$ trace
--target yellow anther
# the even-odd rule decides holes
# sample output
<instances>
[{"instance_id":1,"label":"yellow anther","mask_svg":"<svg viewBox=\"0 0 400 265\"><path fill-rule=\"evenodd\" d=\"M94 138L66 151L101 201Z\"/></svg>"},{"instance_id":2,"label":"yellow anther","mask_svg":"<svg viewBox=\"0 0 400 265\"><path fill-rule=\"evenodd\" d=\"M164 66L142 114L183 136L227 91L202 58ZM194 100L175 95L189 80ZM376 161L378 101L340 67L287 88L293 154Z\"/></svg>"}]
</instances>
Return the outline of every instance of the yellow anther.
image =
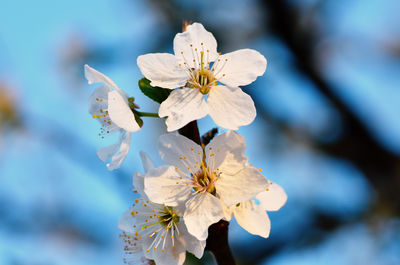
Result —
<instances>
[{"instance_id":1,"label":"yellow anther","mask_svg":"<svg viewBox=\"0 0 400 265\"><path fill-rule=\"evenodd\" d=\"M146 252L149 252L151 250L147 249Z\"/></svg>"},{"instance_id":2,"label":"yellow anther","mask_svg":"<svg viewBox=\"0 0 400 265\"><path fill-rule=\"evenodd\" d=\"M135 203L138 203L140 201L137 199L135 199Z\"/></svg>"},{"instance_id":3,"label":"yellow anther","mask_svg":"<svg viewBox=\"0 0 400 265\"><path fill-rule=\"evenodd\" d=\"M96 115L94 113L92 117L95 118L106 117L107 115L106 114Z\"/></svg>"},{"instance_id":4,"label":"yellow anther","mask_svg":"<svg viewBox=\"0 0 400 265\"><path fill-rule=\"evenodd\" d=\"M161 249L161 252L164 252L164 249Z\"/></svg>"},{"instance_id":5,"label":"yellow anther","mask_svg":"<svg viewBox=\"0 0 400 265\"><path fill-rule=\"evenodd\" d=\"M258 169L261 173L262 169L261 168Z\"/></svg>"}]
</instances>

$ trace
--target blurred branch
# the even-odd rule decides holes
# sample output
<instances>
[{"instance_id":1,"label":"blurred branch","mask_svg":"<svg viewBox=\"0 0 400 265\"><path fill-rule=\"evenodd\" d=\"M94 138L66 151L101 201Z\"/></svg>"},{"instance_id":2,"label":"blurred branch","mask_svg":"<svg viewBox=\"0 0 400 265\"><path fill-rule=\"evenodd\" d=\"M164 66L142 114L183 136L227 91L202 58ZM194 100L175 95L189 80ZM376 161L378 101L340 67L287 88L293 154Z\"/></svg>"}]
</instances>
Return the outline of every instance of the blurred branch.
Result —
<instances>
[{"instance_id":1,"label":"blurred branch","mask_svg":"<svg viewBox=\"0 0 400 265\"><path fill-rule=\"evenodd\" d=\"M275 35L279 37L293 54L295 58L295 65L300 73L313 82L318 90L330 100L333 105L339 112L344 124L344 129L343 133L337 141L330 143L324 143L315 139L315 143L317 148L333 156L343 158L352 162L360 169L379 192L381 202L389 203L393 208L393 212L400 213L400 198L398 194L400 191L400 158L383 147L376 139L366 125L341 99L334 91L334 87L322 77L315 62L314 53L315 46L319 41L317 34L316 25L308 24L304 27L300 22L302 15L299 10L290 5L287 1L261 1L261 5L269 15L266 22ZM258 104L258 110L266 111L262 108L263 104Z\"/></svg>"}]
</instances>

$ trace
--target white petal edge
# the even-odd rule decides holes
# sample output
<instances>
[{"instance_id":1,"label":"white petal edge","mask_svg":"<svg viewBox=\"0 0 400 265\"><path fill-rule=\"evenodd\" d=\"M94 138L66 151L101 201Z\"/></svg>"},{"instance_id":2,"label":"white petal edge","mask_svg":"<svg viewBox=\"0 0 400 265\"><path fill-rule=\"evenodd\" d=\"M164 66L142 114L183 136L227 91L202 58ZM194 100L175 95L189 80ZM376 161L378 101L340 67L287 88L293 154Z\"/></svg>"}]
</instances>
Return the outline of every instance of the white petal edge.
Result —
<instances>
[{"instance_id":1,"label":"white petal edge","mask_svg":"<svg viewBox=\"0 0 400 265\"><path fill-rule=\"evenodd\" d=\"M250 200L249 201L243 202L238 206L234 209L234 215L239 225L247 231L252 234L261 236L265 238L269 236L271 226L269 218L266 212L257 205L256 205L254 201Z\"/></svg>"},{"instance_id":2,"label":"white petal edge","mask_svg":"<svg viewBox=\"0 0 400 265\"><path fill-rule=\"evenodd\" d=\"M189 252L193 254L198 258L200 259L203 255L206 242L205 240L199 240L188 232L186 226L182 220L178 225L182 240L185 245L185 247Z\"/></svg>"},{"instance_id":3,"label":"white petal edge","mask_svg":"<svg viewBox=\"0 0 400 265\"><path fill-rule=\"evenodd\" d=\"M189 199L186 203L186 210L183 217L186 226L190 234L194 236L199 240L206 240L208 235L208 228L211 224L215 223L224 218L224 213L221 206L219 199L209 193L205 192L205 193L198 194Z\"/></svg>"},{"instance_id":4,"label":"white petal edge","mask_svg":"<svg viewBox=\"0 0 400 265\"><path fill-rule=\"evenodd\" d=\"M114 124L128 132L134 132L140 130L140 127L136 121L134 115L127 102L121 94L118 91L114 90L108 93L108 110L110 118Z\"/></svg>"},{"instance_id":5,"label":"white petal edge","mask_svg":"<svg viewBox=\"0 0 400 265\"><path fill-rule=\"evenodd\" d=\"M176 166L180 172L187 174L194 173L198 170L203 157L203 152L201 147L197 144L191 140L177 133L170 133L159 136L159 144L158 146L160 155L162 159L166 164Z\"/></svg>"},{"instance_id":6,"label":"white petal edge","mask_svg":"<svg viewBox=\"0 0 400 265\"><path fill-rule=\"evenodd\" d=\"M114 88L116 90L120 92L120 94L127 96L125 92L121 89L109 78L105 75L91 67L86 64L85 63L84 70L85 76L88 81L89 84L98 83L96 82L101 82L110 87L110 88Z\"/></svg>"},{"instance_id":7,"label":"white petal edge","mask_svg":"<svg viewBox=\"0 0 400 265\"><path fill-rule=\"evenodd\" d=\"M209 59L206 63L214 61L218 57L217 48L217 43L212 33L207 31L202 24L198 23L194 23L187 27L185 32L176 34L174 41L174 51L175 55L181 63L185 62L192 68L199 68L199 64L200 52L203 51L204 52L205 60Z\"/></svg>"},{"instance_id":8,"label":"white petal edge","mask_svg":"<svg viewBox=\"0 0 400 265\"><path fill-rule=\"evenodd\" d=\"M246 166L248 159L244 154L246 147L245 140L243 136L233 131L228 131L224 133L216 136L205 148L206 157L207 161L207 165L213 166L214 171L217 167L220 172L231 175L235 174Z\"/></svg>"},{"instance_id":9,"label":"white petal edge","mask_svg":"<svg viewBox=\"0 0 400 265\"><path fill-rule=\"evenodd\" d=\"M144 170L145 173L149 171L151 169L155 168L154 162L152 160L146 152L140 151L139 153L142 163Z\"/></svg>"},{"instance_id":10,"label":"white petal edge","mask_svg":"<svg viewBox=\"0 0 400 265\"><path fill-rule=\"evenodd\" d=\"M218 72L217 77L221 83L231 87L243 86L251 83L257 79L257 77L263 75L266 69L267 65L267 61L265 57L257 51L250 49L242 49L233 52L222 55L220 59L225 63L217 65L216 72Z\"/></svg>"},{"instance_id":11,"label":"white petal edge","mask_svg":"<svg viewBox=\"0 0 400 265\"><path fill-rule=\"evenodd\" d=\"M186 200L189 195L190 191L190 187L186 186L181 180L179 175L173 166L165 166L167 165L151 169L146 173L144 181L144 190L147 196L152 202L160 204L164 203L169 206L177 206L182 201Z\"/></svg>"},{"instance_id":12,"label":"white petal edge","mask_svg":"<svg viewBox=\"0 0 400 265\"><path fill-rule=\"evenodd\" d=\"M287 200L287 196L285 192L281 186L275 183L270 182L270 184L268 188L268 191L264 191L256 196L256 199L260 201L260 206L263 210L270 211L276 211L280 209L286 202Z\"/></svg>"},{"instance_id":13,"label":"white petal edge","mask_svg":"<svg viewBox=\"0 0 400 265\"><path fill-rule=\"evenodd\" d=\"M161 103L160 107L158 112L160 117L167 117L166 123L168 132L177 130L181 128L191 121L196 120L202 118L207 115L208 112L207 105L202 94L196 89L190 88L184 88L180 89L177 89L171 92L167 99Z\"/></svg>"},{"instance_id":14,"label":"white petal edge","mask_svg":"<svg viewBox=\"0 0 400 265\"><path fill-rule=\"evenodd\" d=\"M172 89L182 87L186 84L188 77L186 71L181 68L177 59L174 55L166 53L152 53L148 54L142 55L137 58L137 63L140 70L145 77L151 81L151 85L166 88Z\"/></svg>"},{"instance_id":15,"label":"white petal edge","mask_svg":"<svg viewBox=\"0 0 400 265\"><path fill-rule=\"evenodd\" d=\"M228 207L238 203L243 202L249 200L257 195L263 191L265 191L268 186L268 182L266 178L256 169L252 167L246 167L234 175L227 175L222 172L219 179L215 185L216 191L220 198Z\"/></svg>"},{"instance_id":16,"label":"white petal edge","mask_svg":"<svg viewBox=\"0 0 400 265\"><path fill-rule=\"evenodd\" d=\"M120 216L118 224L118 228L123 231L127 233L132 233L136 230L133 229L133 225L135 225L135 221L132 215L131 214L131 210L127 210Z\"/></svg>"},{"instance_id":17,"label":"white petal edge","mask_svg":"<svg viewBox=\"0 0 400 265\"><path fill-rule=\"evenodd\" d=\"M119 150L119 152L115 154L112 158L111 162L107 164L107 167L110 171L119 168L126 158L126 157L128 154L130 146L130 133L125 132L121 131L120 141L121 143Z\"/></svg>"},{"instance_id":18,"label":"white petal edge","mask_svg":"<svg viewBox=\"0 0 400 265\"><path fill-rule=\"evenodd\" d=\"M210 90L207 101L208 111L211 117L217 125L227 129L236 130L241 126L247 125L253 122L256 116L256 109L253 101L251 97L247 94L243 92L240 88L232 89L222 85L218 85Z\"/></svg>"}]
</instances>

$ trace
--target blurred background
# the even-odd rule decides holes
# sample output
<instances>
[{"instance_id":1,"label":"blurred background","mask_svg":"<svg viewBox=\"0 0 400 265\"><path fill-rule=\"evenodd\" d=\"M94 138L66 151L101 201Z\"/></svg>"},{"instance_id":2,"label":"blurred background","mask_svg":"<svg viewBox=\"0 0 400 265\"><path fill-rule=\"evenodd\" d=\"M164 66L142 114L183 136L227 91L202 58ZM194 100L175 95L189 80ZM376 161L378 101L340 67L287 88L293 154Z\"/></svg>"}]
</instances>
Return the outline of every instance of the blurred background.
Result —
<instances>
[{"instance_id":1,"label":"blurred background","mask_svg":"<svg viewBox=\"0 0 400 265\"><path fill-rule=\"evenodd\" d=\"M254 123L238 130L247 139L247 153L253 166L260 167L269 179L283 186L288 195L288 202L280 211L271 213L272 227L270 238L266 239L248 234L233 221L230 226L230 244L238 264L298 265L329 264L400 264L400 23L399 16L400 2L396 0L285 0L279 1L243 0L201 1L167 0L25 1L2 1L0 16L0 265L123 264L123 246L117 227L119 216L135 199L130 189L133 172L142 170L138 152L144 150L160 165L155 141L166 129L163 121L145 117L143 129L132 135L131 151L122 168L110 173L96 155L97 149L116 140L116 135L101 139L98 135L101 126L87 113L88 98L97 85L89 86L83 76L83 65L87 63L110 77L131 96L135 97L142 111L157 111L158 105L142 95L136 83L142 77L136 63L137 55L153 52L172 52L172 41L185 20L200 22L215 35L222 54L242 48L255 48L269 60L266 74L242 90L251 95L256 104L258 114ZM214 125L209 117L198 123L202 134ZM201 260L188 259L187 264L214 264L209 254Z\"/></svg>"}]
</instances>

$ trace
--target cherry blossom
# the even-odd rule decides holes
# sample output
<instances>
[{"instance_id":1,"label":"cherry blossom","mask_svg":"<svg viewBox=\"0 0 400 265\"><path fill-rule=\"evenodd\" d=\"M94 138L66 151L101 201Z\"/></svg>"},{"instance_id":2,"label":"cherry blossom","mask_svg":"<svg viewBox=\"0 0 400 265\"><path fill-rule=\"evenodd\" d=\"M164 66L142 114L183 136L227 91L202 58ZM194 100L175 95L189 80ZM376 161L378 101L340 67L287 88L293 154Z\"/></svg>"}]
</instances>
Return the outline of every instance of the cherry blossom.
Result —
<instances>
[{"instance_id":1,"label":"cherry blossom","mask_svg":"<svg viewBox=\"0 0 400 265\"><path fill-rule=\"evenodd\" d=\"M144 179L144 190L150 200L156 203L164 203L169 206L176 206L183 202L185 206L183 218L189 232L200 240L205 240L208 235L208 227L212 224L217 222L224 217L223 205L230 207L249 200L267 189L269 185L268 181L259 170L247 164L247 158L244 153L246 147L244 138L233 131L228 131L215 137L212 142L205 146L200 146L185 137L175 133L166 134L161 136L159 142L159 149L161 157L167 165L155 168L146 173Z\"/></svg>"},{"instance_id":2,"label":"cherry blossom","mask_svg":"<svg viewBox=\"0 0 400 265\"><path fill-rule=\"evenodd\" d=\"M151 53L137 57L137 63L143 75L151 81L151 85L170 89L179 88L172 91L168 98L159 107L159 117L167 117L166 123L168 131L174 131L182 127L191 121L202 118L209 114L216 124L224 128L235 130L241 126L250 124L256 116L256 111L253 101L250 96L243 92L239 86L249 85L265 72L267 64L265 57L255 50L249 49L242 49L222 55L217 52L217 43L213 35L209 32L199 23L194 23L186 28L185 32L177 34L174 39L174 54L162 53Z\"/></svg>"},{"instance_id":3,"label":"cherry blossom","mask_svg":"<svg viewBox=\"0 0 400 265\"><path fill-rule=\"evenodd\" d=\"M89 111L93 118L97 119L101 125L99 136L103 138L107 135L117 132L120 133L119 141L115 144L101 148L97 153L98 157L104 162L110 159L112 160L107 165L107 169L112 170L119 168L125 159L128 153L130 145L130 135L131 133L139 130L140 128L131 109L131 105L136 106L126 93L116 85L113 81L103 74L85 64L85 76L89 84L100 82L104 84L104 85L97 88L90 97L89 102Z\"/></svg>"},{"instance_id":4,"label":"cherry blossom","mask_svg":"<svg viewBox=\"0 0 400 265\"><path fill-rule=\"evenodd\" d=\"M146 259L154 260L157 265L182 265L186 256L186 251L193 253L196 257L201 258L203 254L205 245L205 241L201 241L189 234L183 221L180 212L179 207L171 207L161 204L151 203L145 195L136 200L132 208L122 214L119 223L119 228L124 231L123 237L125 238L126 246L125 248L129 255L135 253L142 251ZM143 189L144 174L136 173L134 177L135 191L140 194L144 194ZM154 164L145 153L140 153L145 171L150 171L154 169Z\"/></svg>"},{"instance_id":5,"label":"cherry blossom","mask_svg":"<svg viewBox=\"0 0 400 265\"><path fill-rule=\"evenodd\" d=\"M271 226L267 211L277 211L287 202L287 196L282 187L275 183L269 182L268 188L264 191L257 195L254 199L246 201L230 207L224 207L225 219L230 222L233 215L240 226L252 234L261 236L267 238L269 235Z\"/></svg>"}]
</instances>

